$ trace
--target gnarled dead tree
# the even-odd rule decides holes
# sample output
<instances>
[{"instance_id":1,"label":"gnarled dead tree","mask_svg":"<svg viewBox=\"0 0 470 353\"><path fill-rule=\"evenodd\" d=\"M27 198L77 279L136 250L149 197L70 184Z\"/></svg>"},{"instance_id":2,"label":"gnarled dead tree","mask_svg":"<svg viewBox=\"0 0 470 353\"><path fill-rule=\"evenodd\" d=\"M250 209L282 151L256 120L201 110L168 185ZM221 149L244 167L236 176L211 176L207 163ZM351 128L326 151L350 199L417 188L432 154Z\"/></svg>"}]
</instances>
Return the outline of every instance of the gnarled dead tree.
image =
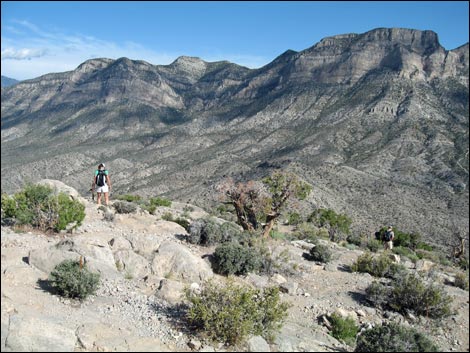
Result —
<instances>
[{"instance_id":1,"label":"gnarled dead tree","mask_svg":"<svg viewBox=\"0 0 470 353\"><path fill-rule=\"evenodd\" d=\"M259 182L251 181L244 183L236 183L230 178L219 184L217 189L222 196L224 203L233 205L234 206L238 222L244 229L251 232L262 228L263 232L263 237L268 237L283 209L289 201L294 199L301 200L306 198L311 190L310 186L291 173L280 172L276 172Z\"/></svg>"}]
</instances>

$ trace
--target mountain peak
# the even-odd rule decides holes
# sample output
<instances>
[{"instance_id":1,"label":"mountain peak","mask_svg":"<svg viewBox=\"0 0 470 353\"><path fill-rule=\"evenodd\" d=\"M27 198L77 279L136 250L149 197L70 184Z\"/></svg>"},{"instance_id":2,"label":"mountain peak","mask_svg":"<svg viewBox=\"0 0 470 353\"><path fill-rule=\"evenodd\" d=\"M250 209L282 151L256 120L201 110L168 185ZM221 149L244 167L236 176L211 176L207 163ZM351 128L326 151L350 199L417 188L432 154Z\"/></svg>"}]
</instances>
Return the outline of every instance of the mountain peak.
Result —
<instances>
[{"instance_id":1,"label":"mountain peak","mask_svg":"<svg viewBox=\"0 0 470 353\"><path fill-rule=\"evenodd\" d=\"M178 73L197 79L203 76L206 71L207 66L207 62L206 62L201 59L197 57L184 56L180 56L172 63L167 66L176 73Z\"/></svg>"},{"instance_id":2,"label":"mountain peak","mask_svg":"<svg viewBox=\"0 0 470 353\"><path fill-rule=\"evenodd\" d=\"M107 58L94 58L86 61L79 65L74 71L81 72L81 73L94 71L98 69L101 69L107 66L114 61L114 60Z\"/></svg>"}]
</instances>

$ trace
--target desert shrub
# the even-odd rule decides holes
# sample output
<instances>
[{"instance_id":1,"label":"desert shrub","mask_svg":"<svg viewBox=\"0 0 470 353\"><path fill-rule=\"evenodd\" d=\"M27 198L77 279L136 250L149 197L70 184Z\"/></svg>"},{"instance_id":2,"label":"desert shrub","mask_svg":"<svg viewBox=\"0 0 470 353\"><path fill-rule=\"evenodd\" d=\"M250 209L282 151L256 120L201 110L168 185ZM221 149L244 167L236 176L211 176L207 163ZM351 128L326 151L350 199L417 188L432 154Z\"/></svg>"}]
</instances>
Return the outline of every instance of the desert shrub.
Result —
<instances>
[{"instance_id":1,"label":"desert shrub","mask_svg":"<svg viewBox=\"0 0 470 353\"><path fill-rule=\"evenodd\" d=\"M350 218L345 215L337 213L330 209L317 209L309 216L308 221L311 222L320 227L324 227L328 228L329 238L333 241L341 240L343 234L346 235L350 233L350 226L352 222Z\"/></svg>"},{"instance_id":2,"label":"desert shrub","mask_svg":"<svg viewBox=\"0 0 470 353\"><path fill-rule=\"evenodd\" d=\"M399 265L393 262L391 258L390 259L386 253L379 255L381 256L374 257L371 253L367 252L362 255L358 257L351 267L353 272L361 272L368 273L375 277L394 277L398 273L404 269Z\"/></svg>"},{"instance_id":3,"label":"desert shrub","mask_svg":"<svg viewBox=\"0 0 470 353\"><path fill-rule=\"evenodd\" d=\"M137 203L142 200L142 197L138 195L124 194L125 195L120 195L116 196L116 200L126 201L129 202L133 202Z\"/></svg>"},{"instance_id":4,"label":"desert shrub","mask_svg":"<svg viewBox=\"0 0 470 353\"><path fill-rule=\"evenodd\" d=\"M65 230L68 225L76 221L75 227L79 226L85 217L85 208L83 204L76 200L72 200L69 196L61 192L57 197L58 207L58 217L57 222L54 228L56 231Z\"/></svg>"},{"instance_id":5,"label":"desert shrub","mask_svg":"<svg viewBox=\"0 0 470 353\"><path fill-rule=\"evenodd\" d=\"M311 248L309 253L310 255L311 260L320 262L324 263L328 263L331 260L332 254L328 247L322 244L318 244Z\"/></svg>"},{"instance_id":6,"label":"desert shrub","mask_svg":"<svg viewBox=\"0 0 470 353\"><path fill-rule=\"evenodd\" d=\"M377 252L382 246L382 242L378 240L374 239L372 239L367 242L367 247L370 251L375 252Z\"/></svg>"},{"instance_id":7,"label":"desert shrub","mask_svg":"<svg viewBox=\"0 0 470 353\"><path fill-rule=\"evenodd\" d=\"M360 247L362 243L362 240L361 236L355 235L348 235L346 239L347 242L351 244L353 244Z\"/></svg>"},{"instance_id":8,"label":"desert shrub","mask_svg":"<svg viewBox=\"0 0 470 353\"><path fill-rule=\"evenodd\" d=\"M286 234L278 231L276 230L271 230L270 235L270 236L272 239L281 240L286 240L287 238Z\"/></svg>"},{"instance_id":9,"label":"desert shrub","mask_svg":"<svg viewBox=\"0 0 470 353\"><path fill-rule=\"evenodd\" d=\"M189 229L190 223L187 219L179 217L175 219L172 221L182 226L187 232Z\"/></svg>"},{"instance_id":10,"label":"desert shrub","mask_svg":"<svg viewBox=\"0 0 470 353\"><path fill-rule=\"evenodd\" d=\"M379 256L374 257L371 253L367 252L357 258L357 260L353 263L352 268L353 272L365 272L370 274L375 277L391 277L396 270L396 265L386 254L382 254Z\"/></svg>"},{"instance_id":11,"label":"desert shrub","mask_svg":"<svg viewBox=\"0 0 470 353\"><path fill-rule=\"evenodd\" d=\"M441 264L445 266L448 266L452 264L451 262L446 256L443 252L435 251L430 251L419 249L418 248L415 252L418 258L421 259L426 259L432 261L432 262Z\"/></svg>"},{"instance_id":12,"label":"desert shrub","mask_svg":"<svg viewBox=\"0 0 470 353\"><path fill-rule=\"evenodd\" d=\"M454 285L456 285L455 286L465 290L469 290L469 279L468 273L465 273L461 272L457 274L456 273Z\"/></svg>"},{"instance_id":13,"label":"desert shrub","mask_svg":"<svg viewBox=\"0 0 470 353\"><path fill-rule=\"evenodd\" d=\"M367 330L358 336L355 352L435 352L439 351L438 347L427 337L413 328L409 327L405 327L392 322L381 326L376 326L369 330Z\"/></svg>"},{"instance_id":14,"label":"desert shrub","mask_svg":"<svg viewBox=\"0 0 470 353\"><path fill-rule=\"evenodd\" d=\"M16 206L16 202L14 198L5 193L1 193L1 202L2 218L4 217L11 218L15 218L16 216L16 211L17 207Z\"/></svg>"},{"instance_id":15,"label":"desert shrub","mask_svg":"<svg viewBox=\"0 0 470 353\"><path fill-rule=\"evenodd\" d=\"M17 224L28 224L42 230L53 230L57 232L66 228L68 224L75 223L75 227L80 226L85 216L84 207L78 200L72 200L66 194L62 193L55 195L49 186L28 184L25 188L11 197L6 195L2 195L2 206L3 216L13 218Z\"/></svg>"},{"instance_id":16,"label":"desert shrub","mask_svg":"<svg viewBox=\"0 0 470 353\"><path fill-rule=\"evenodd\" d=\"M173 214L170 212L165 212L162 216L161 218L164 220L171 222L175 221L174 220Z\"/></svg>"},{"instance_id":17,"label":"desert shrub","mask_svg":"<svg viewBox=\"0 0 470 353\"><path fill-rule=\"evenodd\" d=\"M115 208L117 213L122 214L127 214L135 212L137 210L137 206L134 204L130 202L124 201L116 201L118 202L114 202L113 207Z\"/></svg>"},{"instance_id":18,"label":"desert shrub","mask_svg":"<svg viewBox=\"0 0 470 353\"><path fill-rule=\"evenodd\" d=\"M366 295L367 299L377 307L385 307L390 300L390 296L391 288L388 287L374 280L366 289Z\"/></svg>"},{"instance_id":19,"label":"desert shrub","mask_svg":"<svg viewBox=\"0 0 470 353\"><path fill-rule=\"evenodd\" d=\"M287 220L289 225L297 225L301 223L302 222L302 218L300 214L296 212L290 212L288 215Z\"/></svg>"},{"instance_id":20,"label":"desert shrub","mask_svg":"<svg viewBox=\"0 0 470 353\"><path fill-rule=\"evenodd\" d=\"M243 246L237 243L225 243L216 248L212 258L212 265L214 272L224 275L244 275L250 272L257 272L261 270L262 266L262 257L258 249L253 247Z\"/></svg>"},{"instance_id":21,"label":"desert shrub","mask_svg":"<svg viewBox=\"0 0 470 353\"><path fill-rule=\"evenodd\" d=\"M172 203L171 201L163 198L157 197L153 197L155 198L149 198L151 199L149 201L150 205L158 207L162 206L167 207L171 207Z\"/></svg>"},{"instance_id":22,"label":"desert shrub","mask_svg":"<svg viewBox=\"0 0 470 353\"><path fill-rule=\"evenodd\" d=\"M465 271L469 269L469 260L467 256L463 256L456 260L456 265L461 268L461 269Z\"/></svg>"},{"instance_id":23,"label":"desert shrub","mask_svg":"<svg viewBox=\"0 0 470 353\"><path fill-rule=\"evenodd\" d=\"M355 322L353 318L349 317L344 318L334 312L330 317L330 321L332 326L331 335L336 338L344 342L349 345L353 345L355 342L357 333L359 329Z\"/></svg>"},{"instance_id":24,"label":"desert shrub","mask_svg":"<svg viewBox=\"0 0 470 353\"><path fill-rule=\"evenodd\" d=\"M231 282L225 287L216 286L213 282L207 282L199 295L186 289L186 298L190 303L187 315L188 322L196 329L201 331L211 339L231 344L241 343L248 335L261 335L272 340L276 331L280 329L282 322L287 315L288 304L280 302L279 292L278 288L268 288L261 290L238 286Z\"/></svg>"},{"instance_id":25,"label":"desert shrub","mask_svg":"<svg viewBox=\"0 0 470 353\"><path fill-rule=\"evenodd\" d=\"M318 242L317 233L318 233L314 226L306 222L304 222L297 225L295 230L293 233L293 238L296 238L301 240L305 240L312 243L316 244Z\"/></svg>"},{"instance_id":26,"label":"desert shrub","mask_svg":"<svg viewBox=\"0 0 470 353\"><path fill-rule=\"evenodd\" d=\"M428 244L424 242L418 242L417 247L416 245L416 249L426 250L427 251L432 251L434 250L433 246Z\"/></svg>"},{"instance_id":27,"label":"desert shrub","mask_svg":"<svg viewBox=\"0 0 470 353\"><path fill-rule=\"evenodd\" d=\"M49 283L57 290L60 295L72 298L84 299L89 295L94 293L98 286L100 274L92 273L87 270L85 265L81 266L79 261L73 260L65 260L56 266L49 276Z\"/></svg>"},{"instance_id":28,"label":"desert shrub","mask_svg":"<svg viewBox=\"0 0 470 353\"><path fill-rule=\"evenodd\" d=\"M411 310L418 315L434 318L439 318L447 316L451 314L451 310L450 306L452 301L451 297L447 295L443 289L435 285L426 283L413 273L393 279L389 287L375 282L366 289L367 299L377 306L387 306L396 311L404 314Z\"/></svg>"},{"instance_id":29,"label":"desert shrub","mask_svg":"<svg viewBox=\"0 0 470 353\"><path fill-rule=\"evenodd\" d=\"M230 222L226 222L222 224L219 224L210 218L195 220L189 227L189 232L188 241L193 244L197 244L205 246L209 246L221 243L229 242L240 238L242 232L238 226Z\"/></svg>"},{"instance_id":30,"label":"desert shrub","mask_svg":"<svg viewBox=\"0 0 470 353\"><path fill-rule=\"evenodd\" d=\"M413 262L415 262L420 259L419 258L414 251L409 248L400 246L396 246L398 247L394 247L392 251L396 254L407 258Z\"/></svg>"}]
</instances>

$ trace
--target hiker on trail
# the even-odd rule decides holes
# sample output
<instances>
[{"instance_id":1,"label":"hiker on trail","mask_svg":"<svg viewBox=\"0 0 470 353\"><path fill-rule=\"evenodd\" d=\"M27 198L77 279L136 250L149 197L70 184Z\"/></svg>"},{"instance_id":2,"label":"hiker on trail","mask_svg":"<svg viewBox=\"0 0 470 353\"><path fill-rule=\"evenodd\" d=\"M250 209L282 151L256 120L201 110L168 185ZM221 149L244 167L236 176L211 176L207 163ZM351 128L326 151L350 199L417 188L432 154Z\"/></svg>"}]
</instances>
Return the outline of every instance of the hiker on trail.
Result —
<instances>
[{"instance_id":1,"label":"hiker on trail","mask_svg":"<svg viewBox=\"0 0 470 353\"><path fill-rule=\"evenodd\" d=\"M385 250L390 249L391 251L393 247L394 233L392 226L389 226L387 230L385 231L383 240L384 244L384 248Z\"/></svg>"},{"instance_id":2,"label":"hiker on trail","mask_svg":"<svg viewBox=\"0 0 470 353\"><path fill-rule=\"evenodd\" d=\"M97 192L97 204L100 205L101 201L102 194L104 193L106 207L109 203L109 192L111 189L111 182L110 178L108 174L108 170L105 169L105 164L101 163L95 171L92 184L92 192L95 191Z\"/></svg>"}]
</instances>

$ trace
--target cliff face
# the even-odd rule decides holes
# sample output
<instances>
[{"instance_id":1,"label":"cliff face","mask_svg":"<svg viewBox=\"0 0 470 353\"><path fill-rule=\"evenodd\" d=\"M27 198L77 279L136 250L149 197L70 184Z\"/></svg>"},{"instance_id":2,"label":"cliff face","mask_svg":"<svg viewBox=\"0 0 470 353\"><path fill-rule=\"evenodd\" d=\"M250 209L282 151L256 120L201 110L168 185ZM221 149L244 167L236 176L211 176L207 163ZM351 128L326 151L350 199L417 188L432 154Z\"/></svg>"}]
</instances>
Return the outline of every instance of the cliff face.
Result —
<instances>
[{"instance_id":1,"label":"cliff face","mask_svg":"<svg viewBox=\"0 0 470 353\"><path fill-rule=\"evenodd\" d=\"M210 196L210 186L226 174L245 178L263 176L274 168L286 168L294 171L315 186L310 203L349 214L360 231L368 232L384 224L392 223L405 230L419 232L430 237L441 237L455 226L468 227L468 107L469 43L449 52L441 47L435 32L392 28L380 28L361 34L348 34L325 38L315 45L301 52L287 51L264 67L252 70L225 61L209 63L193 57L181 57L168 66L155 66L142 61L95 59L83 63L75 71L47 75L2 89L2 190L12 191L27 179L68 178L67 182L83 192L87 191L92 168L104 160L113 172L116 191L155 194L165 193L186 201L201 202Z\"/></svg>"}]
</instances>

